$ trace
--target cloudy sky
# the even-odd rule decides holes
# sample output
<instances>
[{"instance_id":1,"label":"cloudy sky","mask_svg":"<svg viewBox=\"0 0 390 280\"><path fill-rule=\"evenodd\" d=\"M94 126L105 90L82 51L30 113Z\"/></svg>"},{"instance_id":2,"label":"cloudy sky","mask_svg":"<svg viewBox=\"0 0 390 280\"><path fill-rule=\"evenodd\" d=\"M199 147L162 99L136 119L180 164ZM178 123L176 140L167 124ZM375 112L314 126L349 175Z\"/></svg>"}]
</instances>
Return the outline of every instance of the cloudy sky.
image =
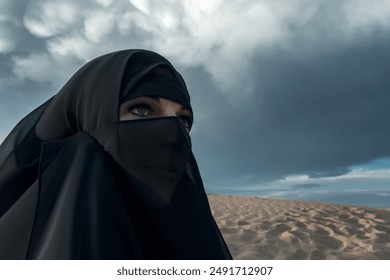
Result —
<instances>
[{"instance_id":1,"label":"cloudy sky","mask_svg":"<svg viewBox=\"0 0 390 280\"><path fill-rule=\"evenodd\" d=\"M162 1L132 0L35 0L0 0L0 141L2 141L19 120L37 106L55 94L77 69L91 59L104 53L127 48L142 48L154 50L168 58L184 76L191 93L195 115L195 122L192 133L195 154L208 192L335 201L390 208L390 188L390 1L386 0L323 1L303 0L249 0L221 1L170 0Z\"/></svg>"}]
</instances>

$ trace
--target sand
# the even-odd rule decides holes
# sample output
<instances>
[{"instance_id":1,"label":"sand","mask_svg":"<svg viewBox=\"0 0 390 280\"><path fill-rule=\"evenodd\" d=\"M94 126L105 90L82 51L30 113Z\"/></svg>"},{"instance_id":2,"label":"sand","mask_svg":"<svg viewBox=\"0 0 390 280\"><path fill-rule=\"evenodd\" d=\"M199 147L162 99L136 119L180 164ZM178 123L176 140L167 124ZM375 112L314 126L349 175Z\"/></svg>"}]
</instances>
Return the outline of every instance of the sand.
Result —
<instances>
[{"instance_id":1,"label":"sand","mask_svg":"<svg viewBox=\"0 0 390 280\"><path fill-rule=\"evenodd\" d=\"M257 259L267 260L300 259L379 259L390 260L390 209L379 209L298 201L214 195L209 195L209 201L215 219L232 254L234 259Z\"/></svg>"}]
</instances>

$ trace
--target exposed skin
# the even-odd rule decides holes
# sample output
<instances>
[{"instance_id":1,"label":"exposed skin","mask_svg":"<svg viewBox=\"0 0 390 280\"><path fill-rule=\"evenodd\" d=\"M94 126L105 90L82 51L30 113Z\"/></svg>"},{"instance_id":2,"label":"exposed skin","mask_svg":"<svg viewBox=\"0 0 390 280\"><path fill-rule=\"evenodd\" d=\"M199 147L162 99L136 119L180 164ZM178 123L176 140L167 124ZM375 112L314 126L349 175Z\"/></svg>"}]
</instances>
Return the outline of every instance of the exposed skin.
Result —
<instances>
[{"instance_id":1,"label":"exposed skin","mask_svg":"<svg viewBox=\"0 0 390 280\"><path fill-rule=\"evenodd\" d=\"M122 121L135 120L145 118L168 117L178 117L181 122L185 128L189 132L192 125L193 117L192 112L181 105L181 104L171 100L163 98L143 96L129 100L125 102L120 105L119 114L119 120Z\"/></svg>"}]
</instances>

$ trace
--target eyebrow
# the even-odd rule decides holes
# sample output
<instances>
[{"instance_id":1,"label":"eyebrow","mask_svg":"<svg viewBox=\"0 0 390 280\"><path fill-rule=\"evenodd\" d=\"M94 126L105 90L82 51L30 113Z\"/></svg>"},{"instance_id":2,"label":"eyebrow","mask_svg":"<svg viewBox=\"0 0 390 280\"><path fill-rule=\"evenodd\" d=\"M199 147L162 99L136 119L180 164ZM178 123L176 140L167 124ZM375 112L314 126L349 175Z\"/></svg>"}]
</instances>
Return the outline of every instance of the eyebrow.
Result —
<instances>
[{"instance_id":1,"label":"eyebrow","mask_svg":"<svg viewBox=\"0 0 390 280\"><path fill-rule=\"evenodd\" d=\"M155 100L160 103L160 97L154 96L146 96L148 97L154 100ZM186 110L190 112L191 114L192 115L193 115L192 111L187 108L184 106L180 104L181 106L180 110L181 109L182 110Z\"/></svg>"}]
</instances>

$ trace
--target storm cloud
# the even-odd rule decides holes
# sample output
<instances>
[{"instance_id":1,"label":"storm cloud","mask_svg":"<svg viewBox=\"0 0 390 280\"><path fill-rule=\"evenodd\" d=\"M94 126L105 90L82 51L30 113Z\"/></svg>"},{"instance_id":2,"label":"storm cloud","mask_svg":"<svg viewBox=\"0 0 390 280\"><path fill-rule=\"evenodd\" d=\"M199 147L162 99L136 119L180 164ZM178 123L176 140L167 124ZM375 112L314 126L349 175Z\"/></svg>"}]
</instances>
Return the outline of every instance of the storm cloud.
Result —
<instances>
[{"instance_id":1,"label":"storm cloud","mask_svg":"<svg viewBox=\"0 0 390 280\"><path fill-rule=\"evenodd\" d=\"M167 57L183 74L191 93L195 115L195 122L192 134L195 154L207 185L215 186L260 184L321 185L330 178L344 178L356 173L354 166L390 156L390 131L387 127L390 120L390 80L387 76L390 70L390 1L252 1L156 1L96 0L84 1L58 0L22 1L0 0L0 141L4 138L18 121L31 110L56 93L77 69L90 59L107 52L128 48L144 48L156 51ZM305 178L298 182L288 179L303 174ZM364 171L367 178L384 180Z\"/></svg>"}]
</instances>

